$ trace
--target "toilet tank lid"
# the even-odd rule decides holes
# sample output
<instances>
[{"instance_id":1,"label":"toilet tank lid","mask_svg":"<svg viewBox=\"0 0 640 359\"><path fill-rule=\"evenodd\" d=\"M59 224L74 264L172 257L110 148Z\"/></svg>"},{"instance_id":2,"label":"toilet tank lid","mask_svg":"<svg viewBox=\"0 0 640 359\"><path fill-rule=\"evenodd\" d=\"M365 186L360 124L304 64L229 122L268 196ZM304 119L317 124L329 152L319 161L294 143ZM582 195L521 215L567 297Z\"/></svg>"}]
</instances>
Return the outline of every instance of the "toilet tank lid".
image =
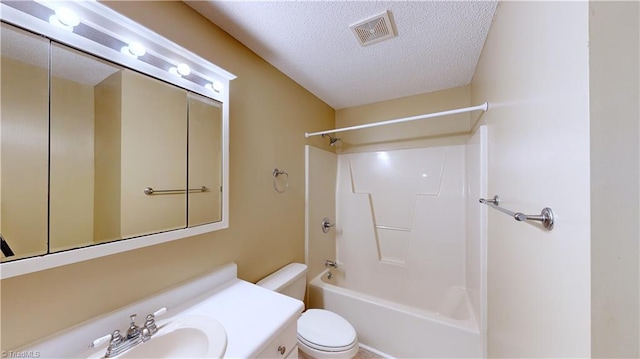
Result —
<instances>
[{"instance_id":1,"label":"toilet tank lid","mask_svg":"<svg viewBox=\"0 0 640 359\"><path fill-rule=\"evenodd\" d=\"M273 291L278 291L280 290L294 281L306 274L307 268L306 264L296 263L291 263L259 281L255 284L257 285Z\"/></svg>"}]
</instances>

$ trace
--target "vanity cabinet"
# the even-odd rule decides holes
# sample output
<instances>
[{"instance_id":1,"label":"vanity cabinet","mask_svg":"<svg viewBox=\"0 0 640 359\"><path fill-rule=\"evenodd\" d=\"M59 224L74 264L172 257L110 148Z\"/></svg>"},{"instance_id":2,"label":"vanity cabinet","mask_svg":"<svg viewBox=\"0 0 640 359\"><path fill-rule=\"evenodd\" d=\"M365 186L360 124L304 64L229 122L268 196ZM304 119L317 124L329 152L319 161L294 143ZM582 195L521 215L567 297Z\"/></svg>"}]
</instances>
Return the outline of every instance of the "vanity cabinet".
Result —
<instances>
[{"instance_id":1,"label":"vanity cabinet","mask_svg":"<svg viewBox=\"0 0 640 359\"><path fill-rule=\"evenodd\" d=\"M181 319L195 316L212 318L225 328L227 342L224 358L298 358L297 335L297 320L305 307L301 301L280 294L237 278L237 266L232 262L202 275L100 316L32 343L15 351L32 352L37 351L42 359L65 358L87 358L87 344L117 329L126 332L129 316L135 313L142 317L147 313L151 313L162 307L168 308L167 313L156 319L161 334L165 325ZM106 350L106 342L97 351ZM96 348L88 351L95 354Z\"/></svg>"},{"instance_id":2,"label":"vanity cabinet","mask_svg":"<svg viewBox=\"0 0 640 359\"><path fill-rule=\"evenodd\" d=\"M268 346L257 355L258 358L285 358L294 359L298 358L297 335L297 326L295 320L279 335L266 345Z\"/></svg>"}]
</instances>

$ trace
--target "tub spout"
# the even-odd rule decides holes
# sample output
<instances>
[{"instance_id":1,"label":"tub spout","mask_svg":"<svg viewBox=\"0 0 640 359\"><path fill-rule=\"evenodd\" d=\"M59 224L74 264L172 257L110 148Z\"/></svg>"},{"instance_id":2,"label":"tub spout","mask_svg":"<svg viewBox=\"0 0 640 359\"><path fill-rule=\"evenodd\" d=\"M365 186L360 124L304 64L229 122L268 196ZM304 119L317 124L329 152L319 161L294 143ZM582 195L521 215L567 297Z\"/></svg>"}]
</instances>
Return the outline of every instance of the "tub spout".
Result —
<instances>
[{"instance_id":1,"label":"tub spout","mask_svg":"<svg viewBox=\"0 0 640 359\"><path fill-rule=\"evenodd\" d=\"M329 260L326 260L325 262L325 266L327 267L331 267L337 269L338 267L338 266L337 262Z\"/></svg>"}]
</instances>

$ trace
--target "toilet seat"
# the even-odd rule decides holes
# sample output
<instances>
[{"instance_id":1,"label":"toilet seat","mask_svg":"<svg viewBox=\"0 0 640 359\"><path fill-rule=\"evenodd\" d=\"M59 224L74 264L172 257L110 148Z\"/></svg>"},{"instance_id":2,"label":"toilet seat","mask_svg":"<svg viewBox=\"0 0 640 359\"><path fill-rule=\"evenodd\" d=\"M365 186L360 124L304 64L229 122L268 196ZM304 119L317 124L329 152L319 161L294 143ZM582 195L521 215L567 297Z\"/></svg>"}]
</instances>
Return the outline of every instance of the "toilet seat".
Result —
<instances>
[{"instance_id":1,"label":"toilet seat","mask_svg":"<svg viewBox=\"0 0 640 359\"><path fill-rule=\"evenodd\" d=\"M339 315L330 311L319 309L309 309L299 318L297 323L298 329L298 340L302 345L320 352L343 353L351 350L357 347L357 338L355 330L351 324Z\"/></svg>"},{"instance_id":2,"label":"toilet seat","mask_svg":"<svg viewBox=\"0 0 640 359\"><path fill-rule=\"evenodd\" d=\"M307 347L318 351L325 352L332 352L341 353L350 350L358 343L355 341L346 346L338 347L329 347L320 345L307 341L303 338L299 336L298 337L298 342L303 344Z\"/></svg>"}]
</instances>

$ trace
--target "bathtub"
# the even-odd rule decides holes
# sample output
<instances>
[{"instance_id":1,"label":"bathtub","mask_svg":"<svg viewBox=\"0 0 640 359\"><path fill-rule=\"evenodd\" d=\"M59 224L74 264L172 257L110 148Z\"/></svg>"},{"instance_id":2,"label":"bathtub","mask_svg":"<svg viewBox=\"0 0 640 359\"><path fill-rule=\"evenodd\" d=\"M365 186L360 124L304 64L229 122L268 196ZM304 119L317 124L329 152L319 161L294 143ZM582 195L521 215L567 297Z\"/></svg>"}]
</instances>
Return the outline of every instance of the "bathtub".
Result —
<instances>
[{"instance_id":1,"label":"bathtub","mask_svg":"<svg viewBox=\"0 0 640 359\"><path fill-rule=\"evenodd\" d=\"M359 342L367 348L386 356L401 358L435 358L452 357L459 358L482 357L482 339L475 320L471 314L469 300L465 290L452 288L437 312L409 306L340 287L343 277L340 270L326 270L309 282L309 308L323 308L339 314L349 321L355 328Z\"/></svg>"}]
</instances>

